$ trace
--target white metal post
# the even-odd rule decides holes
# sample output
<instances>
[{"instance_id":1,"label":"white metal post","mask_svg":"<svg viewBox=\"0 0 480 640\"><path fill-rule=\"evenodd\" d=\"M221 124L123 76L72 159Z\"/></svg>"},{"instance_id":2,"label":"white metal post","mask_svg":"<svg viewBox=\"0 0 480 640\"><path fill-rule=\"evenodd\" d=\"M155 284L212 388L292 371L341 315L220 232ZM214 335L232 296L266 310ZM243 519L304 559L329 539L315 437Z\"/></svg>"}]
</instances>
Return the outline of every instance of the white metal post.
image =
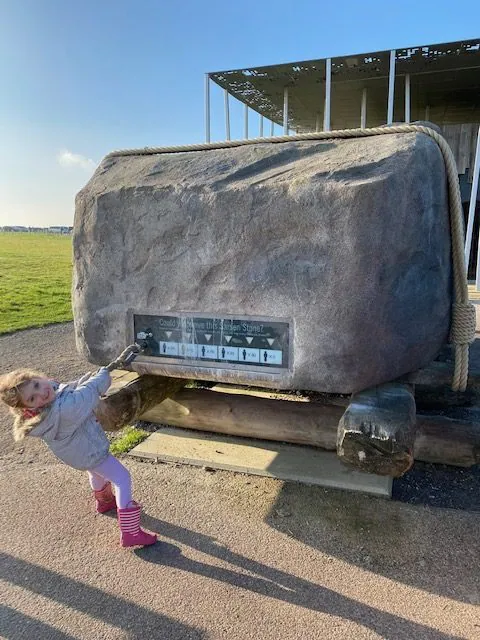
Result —
<instances>
[{"instance_id":1,"label":"white metal post","mask_svg":"<svg viewBox=\"0 0 480 640\"><path fill-rule=\"evenodd\" d=\"M388 94L387 122L387 124L392 124L394 116L394 100L395 78L395 63L396 51L391 49L390 56L389 85Z\"/></svg>"},{"instance_id":2,"label":"white metal post","mask_svg":"<svg viewBox=\"0 0 480 640\"><path fill-rule=\"evenodd\" d=\"M229 102L229 95L227 90L225 88L224 93L225 117L226 139L226 140L230 142L230 123Z\"/></svg>"},{"instance_id":3,"label":"white metal post","mask_svg":"<svg viewBox=\"0 0 480 640\"><path fill-rule=\"evenodd\" d=\"M361 121L360 125L362 129L366 128L366 124L367 104L367 88L364 88L362 92L361 113Z\"/></svg>"},{"instance_id":4,"label":"white metal post","mask_svg":"<svg viewBox=\"0 0 480 640\"><path fill-rule=\"evenodd\" d=\"M331 58L327 58L326 61L325 86L325 96L324 119L324 125L323 127L324 131L330 131L331 123L331 63Z\"/></svg>"},{"instance_id":5,"label":"white metal post","mask_svg":"<svg viewBox=\"0 0 480 640\"><path fill-rule=\"evenodd\" d=\"M289 94L288 87L284 87L284 98L283 119L283 123L284 135L288 135L288 108Z\"/></svg>"},{"instance_id":6,"label":"white metal post","mask_svg":"<svg viewBox=\"0 0 480 640\"><path fill-rule=\"evenodd\" d=\"M249 110L248 105L244 104L244 139L248 139L249 135L249 131L248 127L249 123L248 124Z\"/></svg>"},{"instance_id":7,"label":"white metal post","mask_svg":"<svg viewBox=\"0 0 480 640\"><path fill-rule=\"evenodd\" d=\"M210 143L210 80L209 75L207 72L205 75L205 139L206 143Z\"/></svg>"},{"instance_id":8,"label":"white metal post","mask_svg":"<svg viewBox=\"0 0 480 640\"><path fill-rule=\"evenodd\" d=\"M472 186L467 225L465 247L465 261L467 269L469 264L471 249L471 245L473 233L474 220L475 216L476 200L478 189L478 182L480 167L480 127L477 136L477 141L474 165Z\"/></svg>"},{"instance_id":9,"label":"white metal post","mask_svg":"<svg viewBox=\"0 0 480 640\"><path fill-rule=\"evenodd\" d=\"M264 119L263 115L260 115L259 126L259 137L262 138L264 137Z\"/></svg>"},{"instance_id":10,"label":"white metal post","mask_svg":"<svg viewBox=\"0 0 480 640\"><path fill-rule=\"evenodd\" d=\"M274 137L274 130L275 124L272 120L271 122L270 131L270 136L273 137Z\"/></svg>"},{"instance_id":11,"label":"white metal post","mask_svg":"<svg viewBox=\"0 0 480 640\"><path fill-rule=\"evenodd\" d=\"M473 177L468 216L467 230L466 235L465 258L466 266L468 271L468 267L470 256L474 222L477 199L480 169L480 127L477 133L477 138ZM480 233L479 235L479 247L477 255L476 280L476 289L479 290L480 286Z\"/></svg>"},{"instance_id":12,"label":"white metal post","mask_svg":"<svg viewBox=\"0 0 480 640\"><path fill-rule=\"evenodd\" d=\"M410 81L410 74L406 74L405 77L405 123L410 123L411 117L411 104Z\"/></svg>"}]
</instances>

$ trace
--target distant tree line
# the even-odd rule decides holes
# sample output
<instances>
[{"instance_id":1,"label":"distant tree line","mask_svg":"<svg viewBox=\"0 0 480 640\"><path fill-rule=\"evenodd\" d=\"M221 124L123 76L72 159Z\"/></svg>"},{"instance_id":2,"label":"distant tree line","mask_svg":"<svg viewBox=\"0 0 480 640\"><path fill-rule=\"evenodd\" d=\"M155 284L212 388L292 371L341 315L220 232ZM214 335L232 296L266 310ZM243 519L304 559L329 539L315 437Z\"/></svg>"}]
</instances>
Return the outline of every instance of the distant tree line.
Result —
<instances>
[{"instance_id":1,"label":"distant tree line","mask_svg":"<svg viewBox=\"0 0 480 640\"><path fill-rule=\"evenodd\" d=\"M7 232L39 233L71 234L73 227L69 226L59 226L41 227L19 226L16 225L12 226L4 226L0 227L0 231Z\"/></svg>"}]
</instances>

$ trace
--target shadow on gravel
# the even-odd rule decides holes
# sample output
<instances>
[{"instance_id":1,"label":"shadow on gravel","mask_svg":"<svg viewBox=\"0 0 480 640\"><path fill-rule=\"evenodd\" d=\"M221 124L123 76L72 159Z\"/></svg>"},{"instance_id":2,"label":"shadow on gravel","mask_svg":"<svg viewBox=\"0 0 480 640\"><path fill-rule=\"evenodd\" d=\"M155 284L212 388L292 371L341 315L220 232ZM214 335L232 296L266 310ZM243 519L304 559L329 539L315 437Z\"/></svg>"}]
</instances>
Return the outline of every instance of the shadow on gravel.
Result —
<instances>
[{"instance_id":1,"label":"shadow on gravel","mask_svg":"<svg viewBox=\"0 0 480 640\"><path fill-rule=\"evenodd\" d=\"M478 578L478 559L480 555L480 540L478 534L480 519L479 499L480 487L478 468L464 470L417 464L404 478L395 481L392 500L356 493L289 483L283 485L267 518L268 524L273 528L321 552L395 581L458 601L476 605L480 605L480 584Z\"/></svg>"},{"instance_id":2,"label":"shadow on gravel","mask_svg":"<svg viewBox=\"0 0 480 640\"><path fill-rule=\"evenodd\" d=\"M136 555L146 561L188 572L301 607L314 611L341 617L369 628L386 640L410 640L414 638L421 640L460 640L459 636L448 635L429 627L380 610L340 594L319 584L300 578L236 553L217 543L215 539L195 531L189 530L145 515L145 525L163 537L193 549L234 566L233 570L193 559L183 555L179 548L172 544L160 542L153 546L135 550Z\"/></svg>"},{"instance_id":3,"label":"shadow on gravel","mask_svg":"<svg viewBox=\"0 0 480 640\"><path fill-rule=\"evenodd\" d=\"M75 637L59 630L49 625L20 612L0 604L0 637L10 640L24 640L27 638L35 639L62 640L75 640Z\"/></svg>"},{"instance_id":4,"label":"shadow on gravel","mask_svg":"<svg viewBox=\"0 0 480 640\"><path fill-rule=\"evenodd\" d=\"M152 611L127 600L113 595L94 587L4 553L0 553L0 579L6 582L31 592L45 597L70 608L125 631L126 636L133 639L154 638L167 638L171 640L206 640L207 636L204 632ZM73 637L37 620L33 620L26 615L1 606L0 611L0 636L10 640L23 639L73 640Z\"/></svg>"}]
</instances>

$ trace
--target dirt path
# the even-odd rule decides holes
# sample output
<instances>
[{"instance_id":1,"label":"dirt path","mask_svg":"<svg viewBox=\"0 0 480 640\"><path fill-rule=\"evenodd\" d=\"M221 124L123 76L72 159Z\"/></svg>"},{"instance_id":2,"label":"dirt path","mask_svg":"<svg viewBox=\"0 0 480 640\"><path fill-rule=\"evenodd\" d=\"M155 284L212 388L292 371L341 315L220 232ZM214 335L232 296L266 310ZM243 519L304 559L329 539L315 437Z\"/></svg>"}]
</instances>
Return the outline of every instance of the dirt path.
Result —
<instances>
[{"instance_id":1,"label":"dirt path","mask_svg":"<svg viewBox=\"0 0 480 640\"><path fill-rule=\"evenodd\" d=\"M202 469L125 461L132 471L137 497L145 506L145 525L158 532L161 542L154 547L135 551L118 548L116 523L112 517L94 515L85 476L60 464L37 442L19 448L12 445L8 416L0 415L0 516L0 637L11 640L150 639L309 640L313 639L418 640L475 639L480 636L479 505L480 486L477 471L462 472L419 466L395 488L398 499L392 501L223 472L210 473ZM89 368L75 353L71 324L18 333L0 338L2 370L21 365L37 367L62 380L74 378ZM463 509L439 507L450 494L450 506L456 508L455 491L464 493Z\"/></svg>"}]
</instances>

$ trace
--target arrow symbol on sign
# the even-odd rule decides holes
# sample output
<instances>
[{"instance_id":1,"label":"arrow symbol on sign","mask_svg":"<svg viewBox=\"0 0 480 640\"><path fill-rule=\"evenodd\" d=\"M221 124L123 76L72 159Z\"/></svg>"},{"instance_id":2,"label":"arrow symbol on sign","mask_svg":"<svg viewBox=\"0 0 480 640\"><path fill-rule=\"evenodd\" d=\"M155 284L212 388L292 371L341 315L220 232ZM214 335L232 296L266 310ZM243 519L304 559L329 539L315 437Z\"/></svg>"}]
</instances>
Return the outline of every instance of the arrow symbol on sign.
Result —
<instances>
[{"instance_id":1,"label":"arrow symbol on sign","mask_svg":"<svg viewBox=\"0 0 480 640\"><path fill-rule=\"evenodd\" d=\"M212 338L211 334L205 334L205 337L208 343L209 340L210 342L211 336Z\"/></svg>"},{"instance_id":2,"label":"arrow symbol on sign","mask_svg":"<svg viewBox=\"0 0 480 640\"><path fill-rule=\"evenodd\" d=\"M165 332L168 339L171 337L172 333L171 331L167 331Z\"/></svg>"},{"instance_id":3,"label":"arrow symbol on sign","mask_svg":"<svg viewBox=\"0 0 480 640\"><path fill-rule=\"evenodd\" d=\"M272 346L273 343L275 339L272 339L271 338L267 339L267 340L270 346Z\"/></svg>"},{"instance_id":4,"label":"arrow symbol on sign","mask_svg":"<svg viewBox=\"0 0 480 640\"><path fill-rule=\"evenodd\" d=\"M253 340L253 337L246 337L246 339L249 345L250 344L251 344Z\"/></svg>"}]
</instances>

